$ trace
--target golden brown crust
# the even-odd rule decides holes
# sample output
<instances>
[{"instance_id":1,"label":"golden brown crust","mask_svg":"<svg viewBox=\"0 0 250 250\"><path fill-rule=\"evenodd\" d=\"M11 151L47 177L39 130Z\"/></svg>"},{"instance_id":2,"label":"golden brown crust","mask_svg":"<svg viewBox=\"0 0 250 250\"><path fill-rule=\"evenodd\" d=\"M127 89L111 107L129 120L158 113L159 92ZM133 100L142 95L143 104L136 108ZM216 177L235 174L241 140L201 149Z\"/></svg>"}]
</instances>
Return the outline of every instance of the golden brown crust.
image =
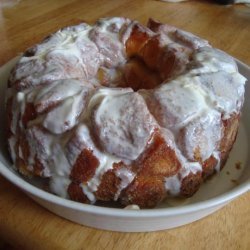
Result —
<instances>
[{"instance_id":1,"label":"golden brown crust","mask_svg":"<svg viewBox=\"0 0 250 250\"><path fill-rule=\"evenodd\" d=\"M151 207L155 206L165 198L167 194L164 186L164 182L165 178L176 174L180 168L181 165L175 153L166 143L163 137L156 132L151 145L142 158L138 161L135 169L139 170L135 179L122 193L120 197L121 202L125 205L132 204L137 204L141 207Z\"/></svg>"},{"instance_id":2,"label":"golden brown crust","mask_svg":"<svg viewBox=\"0 0 250 250\"><path fill-rule=\"evenodd\" d=\"M23 174L27 176L31 176L33 175L32 171L29 170L28 165L28 158L30 154L28 142L24 134L20 132L19 133L18 138L15 147L16 154L17 156L15 164L18 170ZM18 153L20 149L22 152L22 159Z\"/></svg>"},{"instance_id":3,"label":"golden brown crust","mask_svg":"<svg viewBox=\"0 0 250 250\"><path fill-rule=\"evenodd\" d=\"M99 162L97 158L96 158L90 150L84 149L78 157L71 171L71 175L70 176L71 180L72 180L77 183L81 183L81 182L85 183L94 176L97 166L98 168Z\"/></svg>"},{"instance_id":4,"label":"golden brown crust","mask_svg":"<svg viewBox=\"0 0 250 250\"><path fill-rule=\"evenodd\" d=\"M111 201L115 199L115 196L118 190L119 184L120 186L121 181L119 177L118 178L115 172L120 168L122 167L126 167L121 164L117 163L119 164L113 164L113 168L107 171L102 177L101 182L99 186L97 192L96 190L95 195L98 200L105 201Z\"/></svg>"},{"instance_id":5,"label":"golden brown crust","mask_svg":"<svg viewBox=\"0 0 250 250\"><path fill-rule=\"evenodd\" d=\"M161 83L161 79L157 73L149 69L148 69L144 62L138 59L133 59L128 62L125 66L124 71L124 77L126 82L126 86L132 87L134 91L136 91L143 88L144 89L152 89L154 88Z\"/></svg>"},{"instance_id":6,"label":"golden brown crust","mask_svg":"<svg viewBox=\"0 0 250 250\"><path fill-rule=\"evenodd\" d=\"M160 58L162 54L162 49L160 45L160 43L159 36L157 35L148 40L146 44L142 47L140 51L138 52L141 58L143 58L143 59L145 63L149 68L153 70L157 70L158 69L157 65L159 64Z\"/></svg>"},{"instance_id":7,"label":"golden brown crust","mask_svg":"<svg viewBox=\"0 0 250 250\"><path fill-rule=\"evenodd\" d=\"M135 167L140 170L139 171L138 175L141 176L158 176L162 178L164 177L168 177L173 175L176 174L181 167L181 165L173 149L170 148L167 144L163 137L157 132L156 132L154 136L152 144L150 146L141 159L139 159L138 163L141 167Z\"/></svg>"},{"instance_id":8,"label":"golden brown crust","mask_svg":"<svg viewBox=\"0 0 250 250\"><path fill-rule=\"evenodd\" d=\"M35 158L35 162L33 166L33 171L35 176L42 176L42 172L43 174L44 167L40 160L38 158L36 154Z\"/></svg>"},{"instance_id":9,"label":"golden brown crust","mask_svg":"<svg viewBox=\"0 0 250 250\"><path fill-rule=\"evenodd\" d=\"M202 179L202 173L200 172L195 173L197 174L193 174L192 172L182 180L181 189L180 195L184 197L189 197L193 195L199 188L203 180Z\"/></svg>"},{"instance_id":10,"label":"golden brown crust","mask_svg":"<svg viewBox=\"0 0 250 250\"><path fill-rule=\"evenodd\" d=\"M202 163L202 171L203 169L202 176L203 180L205 180L216 172L215 167L218 163L218 161L214 156L210 156L207 160Z\"/></svg>"},{"instance_id":11,"label":"golden brown crust","mask_svg":"<svg viewBox=\"0 0 250 250\"><path fill-rule=\"evenodd\" d=\"M147 208L154 207L161 201L165 198L166 194L166 193L163 181L161 178L148 176L142 176L140 177L136 177L134 181L130 184L128 188L124 190L123 191L120 198L120 201L123 205L136 204L142 208L149 207Z\"/></svg>"},{"instance_id":12,"label":"golden brown crust","mask_svg":"<svg viewBox=\"0 0 250 250\"><path fill-rule=\"evenodd\" d=\"M220 143L221 163L221 170L225 164L231 150L236 139L237 134L238 132L239 124L240 114L233 114L229 119L223 120L223 136Z\"/></svg>"},{"instance_id":13,"label":"golden brown crust","mask_svg":"<svg viewBox=\"0 0 250 250\"><path fill-rule=\"evenodd\" d=\"M147 28L148 26L152 31L157 32L158 31L160 26L162 26L162 23L159 22L151 18L150 17L147 24Z\"/></svg>"},{"instance_id":14,"label":"golden brown crust","mask_svg":"<svg viewBox=\"0 0 250 250\"><path fill-rule=\"evenodd\" d=\"M86 195L84 194L82 189L79 184L80 183L76 183L72 182L68 187L68 191L67 189L70 199L78 202L85 203L89 204L90 202Z\"/></svg>"},{"instance_id":15,"label":"golden brown crust","mask_svg":"<svg viewBox=\"0 0 250 250\"><path fill-rule=\"evenodd\" d=\"M138 54L138 53L143 47L150 37L149 33L148 35L148 31L146 28L139 24L135 24L130 35L130 36L126 42L125 47L126 45L126 52L128 57L132 57Z\"/></svg>"},{"instance_id":16,"label":"golden brown crust","mask_svg":"<svg viewBox=\"0 0 250 250\"><path fill-rule=\"evenodd\" d=\"M25 128L26 128L29 121L34 120L37 116L37 115L34 104L32 103L27 103L25 107L25 109L24 113L22 117L22 123Z\"/></svg>"}]
</instances>

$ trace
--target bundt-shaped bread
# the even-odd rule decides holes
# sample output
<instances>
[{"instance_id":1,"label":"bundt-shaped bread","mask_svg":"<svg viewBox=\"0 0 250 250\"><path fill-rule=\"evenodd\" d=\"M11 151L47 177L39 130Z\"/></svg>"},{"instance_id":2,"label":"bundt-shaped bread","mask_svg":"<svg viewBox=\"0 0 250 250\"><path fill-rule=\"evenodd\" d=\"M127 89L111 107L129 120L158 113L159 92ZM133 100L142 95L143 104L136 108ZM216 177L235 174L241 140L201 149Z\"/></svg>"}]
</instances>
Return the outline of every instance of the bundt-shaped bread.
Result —
<instances>
[{"instance_id":1,"label":"bundt-shaped bread","mask_svg":"<svg viewBox=\"0 0 250 250\"><path fill-rule=\"evenodd\" d=\"M12 159L18 171L27 176L37 176L48 178L51 192L76 201L93 204L97 201L117 201L124 205L135 204L141 207L154 207L166 197L175 196L187 197L193 195L205 179L223 167L235 140L239 124L240 111L243 104L245 78L238 73L237 65L229 55L210 46L208 42L182 30L149 19L147 27L125 18L102 19L92 26L85 23L62 29L48 37L41 43L27 50L15 66L9 78L7 94L7 131L8 143Z\"/></svg>"}]
</instances>

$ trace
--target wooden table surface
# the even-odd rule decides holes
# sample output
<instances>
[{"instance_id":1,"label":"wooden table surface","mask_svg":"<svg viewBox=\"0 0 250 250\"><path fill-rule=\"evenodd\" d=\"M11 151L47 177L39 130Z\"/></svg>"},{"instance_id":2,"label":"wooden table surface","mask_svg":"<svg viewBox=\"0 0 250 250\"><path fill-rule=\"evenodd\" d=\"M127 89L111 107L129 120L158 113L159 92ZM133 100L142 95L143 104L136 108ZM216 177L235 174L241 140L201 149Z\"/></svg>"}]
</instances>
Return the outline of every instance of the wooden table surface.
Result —
<instances>
[{"instance_id":1,"label":"wooden table surface","mask_svg":"<svg viewBox=\"0 0 250 250\"><path fill-rule=\"evenodd\" d=\"M38 42L50 33L64 26L75 24L81 21L92 23L98 18L108 16L125 16L146 23L149 17L171 24L196 34L210 41L212 45L225 51L249 65L250 65L250 8L243 5L221 6L209 1L191 1L183 3L167 3L158 1L128 0L120 0L104 1L100 0L78 1L60 0L48 1L30 0L14 1L0 0L0 66L33 44ZM18 249L250 249L250 192L241 196L222 209L212 215L194 223L175 229L149 233L120 233L97 230L72 223L49 212L34 202L2 177L0 177L0 238L10 243Z\"/></svg>"}]
</instances>

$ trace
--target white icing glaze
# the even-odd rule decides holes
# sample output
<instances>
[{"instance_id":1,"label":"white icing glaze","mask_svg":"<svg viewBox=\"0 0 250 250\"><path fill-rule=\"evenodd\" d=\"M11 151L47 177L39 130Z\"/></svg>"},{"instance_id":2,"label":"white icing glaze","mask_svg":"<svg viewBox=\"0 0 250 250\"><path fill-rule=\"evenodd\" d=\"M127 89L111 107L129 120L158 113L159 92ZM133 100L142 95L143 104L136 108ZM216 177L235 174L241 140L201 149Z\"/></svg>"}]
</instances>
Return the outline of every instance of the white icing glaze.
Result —
<instances>
[{"instance_id":1,"label":"white icing glaze","mask_svg":"<svg viewBox=\"0 0 250 250\"><path fill-rule=\"evenodd\" d=\"M16 97L13 97L12 108L11 110L12 116L11 126L10 129L13 134L16 135L16 132L18 124L18 117L21 111L23 114L24 106L24 101L18 102Z\"/></svg>"},{"instance_id":2,"label":"white icing glaze","mask_svg":"<svg viewBox=\"0 0 250 250\"><path fill-rule=\"evenodd\" d=\"M217 161L217 165L216 163L215 169L218 173L219 172L221 167L220 162L220 152L219 151L215 151L213 152L213 156Z\"/></svg>"},{"instance_id":3,"label":"white icing glaze","mask_svg":"<svg viewBox=\"0 0 250 250\"><path fill-rule=\"evenodd\" d=\"M194 68L190 70L190 73L194 74L198 74L207 73L217 72L221 70L230 73L238 72L237 66L233 58L224 52L220 50L214 48L208 47L203 47L199 49L198 49L196 53L193 54L194 65L195 64Z\"/></svg>"},{"instance_id":4,"label":"white icing glaze","mask_svg":"<svg viewBox=\"0 0 250 250\"><path fill-rule=\"evenodd\" d=\"M71 181L70 182L69 178L61 176L53 175L53 178L51 178L50 183L50 188L52 192L64 198L69 198L67 191L69 185Z\"/></svg>"},{"instance_id":5,"label":"white icing glaze","mask_svg":"<svg viewBox=\"0 0 250 250\"><path fill-rule=\"evenodd\" d=\"M171 196L176 196L180 193L181 185L181 181L179 177L177 176L179 175L175 175L170 177L165 178L165 186L166 190L170 193Z\"/></svg>"},{"instance_id":6,"label":"white icing glaze","mask_svg":"<svg viewBox=\"0 0 250 250\"><path fill-rule=\"evenodd\" d=\"M77 159L77 158L80 153L84 148L90 150L93 154L99 161L99 165L96 171L94 176L85 184L81 184L82 189L85 194L90 200L91 202L95 202L95 197L94 192L97 191L99 185L101 181L102 176L107 170L112 169L114 163L118 163L121 161L120 159L108 154L106 154L100 151L96 146L90 134L89 128L84 124L81 124L81 125L77 127L76 133L77 143L73 144L72 143L68 145L69 149L68 156L70 162L74 164Z\"/></svg>"},{"instance_id":7,"label":"white icing glaze","mask_svg":"<svg viewBox=\"0 0 250 250\"><path fill-rule=\"evenodd\" d=\"M52 172L50 182L50 187L51 191L65 198L68 198L67 190L68 186L71 182L69 177L71 168L69 163L67 159L61 144L57 143L53 143L53 145L51 145L51 153L49 158L50 170ZM44 176L49 174L44 172Z\"/></svg>"},{"instance_id":8,"label":"white icing glaze","mask_svg":"<svg viewBox=\"0 0 250 250\"><path fill-rule=\"evenodd\" d=\"M127 187L133 180L135 176L135 173L134 173L130 170L127 168L123 167L121 168L120 168L116 171L115 172L116 176L121 180L120 184L114 198L114 200L117 200L119 198L121 191Z\"/></svg>"},{"instance_id":9,"label":"white icing glaze","mask_svg":"<svg viewBox=\"0 0 250 250\"><path fill-rule=\"evenodd\" d=\"M120 38L118 32L122 25L126 25L126 19L120 19L119 25L117 25L117 18L102 21L97 25L92 27L88 25L84 24L63 29L57 32L40 44L30 49L30 51L35 52L35 55L27 57L22 57L18 63L12 79L19 80L23 80L19 83L19 87L24 88L36 85L45 84L50 81L75 78L78 79L90 79L95 76L99 67L104 65L110 67L119 64L125 63L124 43L119 42Z\"/></svg>"},{"instance_id":10,"label":"white icing glaze","mask_svg":"<svg viewBox=\"0 0 250 250\"><path fill-rule=\"evenodd\" d=\"M200 163L198 162L189 161L183 154L183 153L177 146L175 142L175 137L173 133L169 130L165 128L162 130L164 138L167 144L168 145L175 151L177 158L182 166L179 172L178 172L174 175L169 177L165 177L165 187L167 191L168 191L170 195L175 196L179 194L180 192L182 181L187 175L191 173L195 174L201 171L202 171L202 167Z\"/></svg>"},{"instance_id":11,"label":"white icing glaze","mask_svg":"<svg viewBox=\"0 0 250 250\"><path fill-rule=\"evenodd\" d=\"M53 144L55 140L54 136L49 134L42 130L38 127L34 126L29 129L27 129L26 133L26 137L29 147L29 152L30 154L28 160L28 165L32 165L35 164L35 157L37 157L39 161L43 164L44 168L44 176L48 177L52 175L53 164L50 164L50 157L52 152Z\"/></svg>"},{"instance_id":12,"label":"white icing glaze","mask_svg":"<svg viewBox=\"0 0 250 250\"><path fill-rule=\"evenodd\" d=\"M191 120L195 118L201 114L207 107L206 100L207 93L195 83L195 79L191 77L184 75L186 76L181 76L176 79L165 84L156 89L153 94L153 98L155 98L158 104L156 108L151 111L156 113L155 116L160 123L160 125L164 127L176 129L180 128L184 126Z\"/></svg>"},{"instance_id":13,"label":"white icing glaze","mask_svg":"<svg viewBox=\"0 0 250 250\"><path fill-rule=\"evenodd\" d=\"M119 42L120 38L120 34L119 32L121 28L126 22L126 20L119 18L112 18L110 19L100 19L99 24L92 29L89 35L90 39L96 44L102 57L103 63L104 61L104 66L110 67L114 67L124 63L126 62L125 49L124 44Z\"/></svg>"},{"instance_id":14,"label":"white icing glaze","mask_svg":"<svg viewBox=\"0 0 250 250\"><path fill-rule=\"evenodd\" d=\"M129 210L140 210L140 207L138 205L132 204L133 205L129 205L124 208L124 209Z\"/></svg>"},{"instance_id":15,"label":"white icing glaze","mask_svg":"<svg viewBox=\"0 0 250 250\"><path fill-rule=\"evenodd\" d=\"M219 71L214 73L202 74L202 76L196 76L197 82L208 94L207 97L207 101L217 110L222 113L224 119L228 119L233 112L238 113L243 104L244 98L244 86L246 79L238 73L230 73L228 74L222 71Z\"/></svg>"},{"instance_id":16,"label":"white icing glaze","mask_svg":"<svg viewBox=\"0 0 250 250\"><path fill-rule=\"evenodd\" d=\"M94 194L93 195L93 190L90 189L88 185L83 185L85 184L81 183L80 186L81 187L83 192L87 197L92 204L94 204L96 202L96 198Z\"/></svg>"},{"instance_id":17,"label":"white icing glaze","mask_svg":"<svg viewBox=\"0 0 250 250\"><path fill-rule=\"evenodd\" d=\"M178 173L172 176L168 177L165 178L165 180L164 184L166 189L172 197L173 196L178 196L178 195L181 191L182 180L191 173L195 174L202 171L202 169L201 165L197 162L188 162L183 156L179 154L178 150L177 149L177 154L182 165L182 167Z\"/></svg>"},{"instance_id":18,"label":"white icing glaze","mask_svg":"<svg viewBox=\"0 0 250 250\"><path fill-rule=\"evenodd\" d=\"M22 92L18 92L17 95L17 101L19 102L23 102L24 98L25 98L25 94Z\"/></svg>"},{"instance_id":19,"label":"white icing glaze","mask_svg":"<svg viewBox=\"0 0 250 250\"><path fill-rule=\"evenodd\" d=\"M34 98L34 94L33 95L33 96L28 95L28 101L32 102L34 100L34 104L36 107L37 112L42 112L50 105L66 99L67 98L75 95L79 93L82 89L86 88L83 83L83 81L72 79L63 79L65 80L60 80L52 82L52 83L45 86L37 91L35 98ZM32 92L33 94L35 91Z\"/></svg>"},{"instance_id":20,"label":"white icing glaze","mask_svg":"<svg viewBox=\"0 0 250 250\"><path fill-rule=\"evenodd\" d=\"M93 123L100 142L105 151L122 159L131 160L135 160L143 151L156 125L153 118L146 107L144 100L139 94L134 92L126 93L121 92L116 95L112 95L109 90L108 94L103 97L102 101L94 112L94 119Z\"/></svg>"},{"instance_id":21,"label":"white icing glaze","mask_svg":"<svg viewBox=\"0 0 250 250\"><path fill-rule=\"evenodd\" d=\"M196 36L191 33L182 30L178 30L178 28L175 32L175 37L177 41L177 42L181 42L185 44L184 45L192 48L193 49L198 49L205 46L209 46L209 42Z\"/></svg>"},{"instance_id":22,"label":"white icing glaze","mask_svg":"<svg viewBox=\"0 0 250 250\"><path fill-rule=\"evenodd\" d=\"M82 90L77 94L64 100L61 104L45 115L45 117L42 124L46 128L51 132L56 134L60 134L72 128L77 124L77 120L79 116L84 110L86 96L88 92L86 90Z\"/></svg>"},{"instance_id":23,"label":"white icing glaze","mask_svg":"<svg viewBox=\"0 0 250 250\"><path fill-rule=\"evenodd\" d=\"M213 152L218 150L218 144L222 136L221 125L221 114L214 110L208 110L202 114L201 114L199 118L193 120L183 128L183 129L177 136L177 141L178 145L182 152L187 158L191 160L195 160L195 154L197 153L199 154L198 158L201 158L203 162L210 157L213 153Z\"/></svg>"},{"instance_id":24,"label":"white icing glaze","mask_svg":"<svg viewBox=\"0 0 250 250\"><path fill-rule=\"evenodd\" d=\"M16 160L16 154L15 149L16 141L17 141L15 137L13 136L12 136L8 139L9 151L10 149L11 158L13 161L14 163Z\"/></svg>"},{"instance_id":25,"label":"white icing glaze","mask_svg":"<svg viewBox=\"0 0 250 250\"><path fill-rule=\"evenodd\" d=\"M34 163L35 156L41 162L44 167L42 174L42 176L47 177L51 177L50 182L50 187L51 191L59 195L64 197L68 197L67 194L67 188L70 182L69 176L71 168L67 159L61 143L59 142L59 138L57 138L53 135L49 134L37 127L33 127L27 130L27 140L29 144L30 154L28 161L30 168Z\"/></svg>"}]
</instances>

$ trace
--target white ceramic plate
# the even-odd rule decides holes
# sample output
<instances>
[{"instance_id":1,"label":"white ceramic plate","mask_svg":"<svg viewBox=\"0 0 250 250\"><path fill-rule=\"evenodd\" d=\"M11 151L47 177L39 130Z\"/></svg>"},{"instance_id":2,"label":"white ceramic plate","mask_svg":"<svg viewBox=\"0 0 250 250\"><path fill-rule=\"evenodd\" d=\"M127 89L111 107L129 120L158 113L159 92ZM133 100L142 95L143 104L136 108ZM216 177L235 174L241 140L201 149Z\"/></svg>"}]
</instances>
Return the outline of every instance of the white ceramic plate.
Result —
<instances>
[{"instance_id":1,"label":"white ceramic plate","mask_svg":"<svg viewBox=\"0 0 250 250\"><path fill-rule=\"evenodd\" d=\"M246 98L239 132L236 143L231 153L228 161L222 172L204 184L200 189L192 198L181 200L174 199L167 202L163 203L154 209L128 210L117 208L110 208L78 203L58 197L40 189L38 181L28 181L12 170L4 136L4 121L0 121L0 172L3 176L21 189L33 199L44 207L58 215L80 224L101 229L128 232L138 232L162 230L180 226L195 221L212 213L240 195L250 190L250 156L249 152L250 138L250 98ZM4 99L7 79L10 71L17 59L13 59L4 66L0 68L0 117L4 118ZM250 68L237 60L237 62L240 72L250 80ZM249 80L246 86L246 97L250 96ZM240 169L236 168L236 163L240 163Z\"/></svg>"}]
</instances>

